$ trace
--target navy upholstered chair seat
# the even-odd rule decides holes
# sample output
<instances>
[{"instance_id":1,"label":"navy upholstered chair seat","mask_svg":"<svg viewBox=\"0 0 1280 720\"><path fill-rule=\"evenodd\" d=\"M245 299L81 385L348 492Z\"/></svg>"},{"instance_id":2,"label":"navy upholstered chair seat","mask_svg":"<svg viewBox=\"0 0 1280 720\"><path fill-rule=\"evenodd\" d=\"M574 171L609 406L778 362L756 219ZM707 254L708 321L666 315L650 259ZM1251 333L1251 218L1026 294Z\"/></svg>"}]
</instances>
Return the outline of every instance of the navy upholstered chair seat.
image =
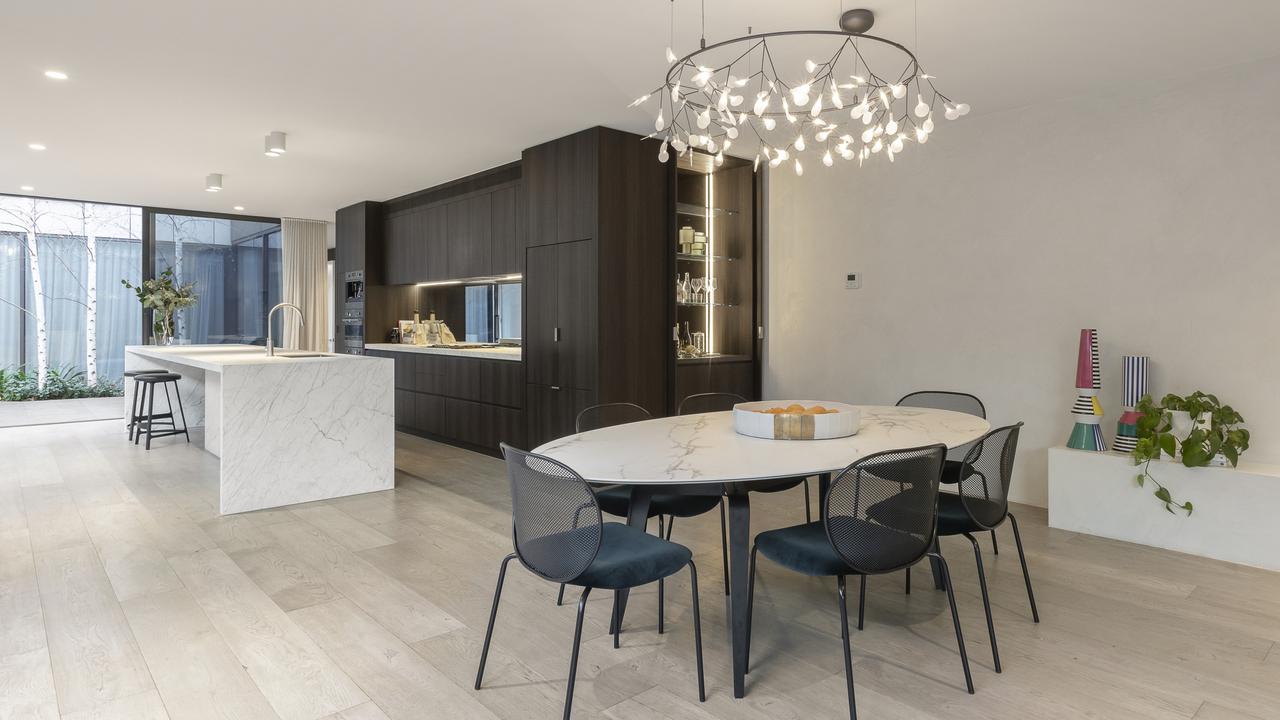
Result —
<instances>
[{"instance_id":1,"label":"navy upholstered chair seat","mask_svg":"<svg viewBox=\"0 0 1280 720\"><path fill-rule=\"evenodd\" d=\"M605 589L623 589L648 584L672 575L688 566L692 559L692 552L687 548L624 524L611 522L602 524L603 534L599 551L594 560L582 574L568 583L574 585Z\"/></svg>"},{"instance_id":2,"label":"navy upholstered chair seat","mask_svg":"<svg viewBox=\"0 0 1280 720\"><path fill-rule=\"evenodd\" d=\"M694 517L716 509L721 501L719 496L705 496L670 494L654 494L651 499L648 517L665 516L688 518ZM626 517L629 511L631 492L629 488L622 485L594 489L601 511L613 516Z\"/></svg>"},{"instance_id":3,"label":"navy upholstered chair seat","mask_svg":"<svg viewBox=\"0 0 1280 720\"><path fill-rule=\"evenodd\" d=\"M830 542L823 521L815 522L765 532L758 535L756 541L759 552L772 561L799 573L814 576L856 575L860 573L843 560ZM919 545L919 538L887 526L850 517L832 518L832 522L845 526L844 530L857 535L869 544L898 557L912 552L912 548Z\"/></svg>"},{"instance_id":4,"label":"navy upholstered chair seat","mask_svg":"<svg viewBox=\"0 0 1280 720\"><path fill-rule=\"evenodd\" d=\"M973 469L966 466L962 460L946 460L942 471L941 482L944 484L959 484L963 478L973 473Z\"/></svg>"},{"instance_id":5,"label":"navy upholstered chair seat","mask_svg":"<svg viewBox=\"0 0 1280 720\"><path fill-rule=\"evenodd\" d=\"M940 535L947 536L984 531L985 527L975 522L960 495L951 493L940 493L938 507L938 531ZM996 513L1003 515L1001 503L969 497L966 502L980 515L987 513Z\"/></svg>"}]
</instances>

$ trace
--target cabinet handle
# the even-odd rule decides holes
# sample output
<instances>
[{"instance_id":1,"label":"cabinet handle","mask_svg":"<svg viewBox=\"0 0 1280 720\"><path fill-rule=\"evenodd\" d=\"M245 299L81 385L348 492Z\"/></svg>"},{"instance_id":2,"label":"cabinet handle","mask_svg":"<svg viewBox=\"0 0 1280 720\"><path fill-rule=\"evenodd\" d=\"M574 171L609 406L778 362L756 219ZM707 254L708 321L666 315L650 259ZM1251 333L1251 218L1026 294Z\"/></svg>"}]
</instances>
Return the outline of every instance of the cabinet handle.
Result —
<instances>
[{"instance_id":1,"label":"cabinet handle","mask_svg":"<svg viewBox=\"0 0 1280 720\"><path fill-rule=\"evenodd\" d=\"M560 386L551 385L550 388L552 390L558 391L561 389Z\"/></svg>"},{"instance_id":2,"label":"cabinet handle","mask_svg":"<svg viewBox=\"0 0 1280 720\"><path fill-rule=\"evenodd\" d=\"M553 342L560 342L561 330L558 326L553 329Z\"/></svg>"}]
</instances>

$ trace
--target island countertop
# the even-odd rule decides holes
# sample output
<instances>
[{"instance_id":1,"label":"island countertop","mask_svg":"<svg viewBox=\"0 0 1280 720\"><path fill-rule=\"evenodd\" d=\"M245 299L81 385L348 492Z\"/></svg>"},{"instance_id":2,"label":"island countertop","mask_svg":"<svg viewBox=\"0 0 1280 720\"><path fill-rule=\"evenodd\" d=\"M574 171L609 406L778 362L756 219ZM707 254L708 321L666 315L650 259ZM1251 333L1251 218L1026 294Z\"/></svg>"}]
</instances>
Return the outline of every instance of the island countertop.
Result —
<instances>
[{"instance_id":1,"label":"island countertop","mask_svg":"<svg viewBox=\"0 0 1280 720\"><path fill-rule=\"evenodd\" d=\"M367 343L364 349L386 352L396 352L443 355L459 357L511 361L518 362L522 360L522 347L495 347L475 348L440 346L420 346L408 344L390 343Z\"/></svg>"},{"instance_id":2,"label":"island countertop","mask_svg":"<svg viewBox=\"0 0 1280 720\"><path fill-rule=\"evenodd\" d=\"M127 346L128 351L142 357L182 364L208 371L217 372L228 366L280 364L290 364L302 362L344 362L367 360L361 356L353 355L277 349L274 356L268 356L265 347L240 344L210 344L206 345Z\"/></svg>"}]
</instances>

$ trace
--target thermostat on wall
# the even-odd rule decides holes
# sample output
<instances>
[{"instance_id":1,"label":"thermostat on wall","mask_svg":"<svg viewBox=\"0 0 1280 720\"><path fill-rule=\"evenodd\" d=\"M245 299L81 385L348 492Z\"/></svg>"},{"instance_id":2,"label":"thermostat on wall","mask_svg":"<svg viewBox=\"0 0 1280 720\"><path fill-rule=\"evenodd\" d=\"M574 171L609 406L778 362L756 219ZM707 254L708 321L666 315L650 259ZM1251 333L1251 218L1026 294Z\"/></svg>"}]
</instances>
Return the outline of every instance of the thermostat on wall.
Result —
<instances>
[{"instance_id":1,"label":"thermostat on wall","mask_svg":"<svg viewBox=\"0 0 1280 720\"><path fill-rule=\"evenodd\" d=\"M855 273L847 273L845 284L846 289L861 289L862 279L861 273Z\"/></svg>"}]
</instances>

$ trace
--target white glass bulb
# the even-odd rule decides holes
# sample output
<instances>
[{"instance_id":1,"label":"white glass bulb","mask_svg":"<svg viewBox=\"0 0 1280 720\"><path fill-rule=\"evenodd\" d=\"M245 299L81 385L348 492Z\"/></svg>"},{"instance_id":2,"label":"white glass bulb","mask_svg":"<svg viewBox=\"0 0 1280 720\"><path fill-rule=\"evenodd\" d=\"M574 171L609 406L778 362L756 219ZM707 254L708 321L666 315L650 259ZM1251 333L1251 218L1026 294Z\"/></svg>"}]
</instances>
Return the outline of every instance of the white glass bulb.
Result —
<instances>
[{"instance_id":1,"label":"white glass bulb","mask_svg":"<svg viewBox=\"0 0 1280 720\"><path fill-rule=\"evenodd\" d=\"M843 109L844 106L842 98L837 87L833 86L831 92L831 97L832 105L837 109Z\"/></svg>"},{"instance_id":2,"label":"white glass bulb","mask_svg":"<svg viewBox=\"0 0 1280 720\"><path fill-rule=\"evenodd\" d=\"M683 153L688 146L685 142L677 138L673 138L671 142L671 146L679 153Z\"/></svg>"},{"instance_id":3,"label":"white glass bulb","mask_svg":"<svg viewBox=\"0 0 1280 720\"><path fill-rule=\"evenodd\" d=\"M833 157L831 151L827 150L823 156L822 161L825 166L830 167L833 165Z\"/></svg>"},{"instance_id":4,"label":"white glass bulb","mask_svg":"<svg viewBox=\"0 0 1280 720\"><path fill-rule=\"evenodd\" d=\"M730 95L729 99L731 107L739 107L743 102L745 98L741 95L735 95Z\"/></svg>"},{"instance_id":5,"label":"white glass bulb","mask_svg":"<svg viewBox=\"0 0 1280 720\"><path fill-rule=\"evenodd\" d=\"M862 142L867 143L871 142L874 138L875 134L875 128L869 127L864 130L861 136Z\"/></svg>"},{"instance_id":6,"label":"white glass bulb","mask_svg":"<svg viewBox=\"0 0 1280 720\"><path fill-rule=\"evenodd\" d=\"M660 109L654 124L655 131L661 131L665 128L665 123L662 109Z\"/></svg>"},{"instance_id":7,"label":"white glass bulb","mask_svg":"<svg viewBox=\"0 0 1280 720\"><path fill-rule=\"evenodd\" d=\"M767 91L761 91L757 96L753 108L753 112L758 116L762 115L768 108L770 100L770 93Z\"/></svg>"},{"instance_id":8,"label":"white glass bulb","mask_svg":"<svg viewBox=\"0 0 1280 720\"><path fill-rule=\"evenodd\" d=\"M811 117L817 117L821 114L823 99L822 95L818 95L814 101L810 110Z\"/></svg>"},{"instance_id":9,"label":"white glass bulb","mask_svg":"<svg viewBox=\"0 0 1280 720\"><path fill-rule=\"evenodd\" d=\"M706 147L707 151L713 153L717 152L717 145L713 139L708 138L706 143Z\"/></svg>"},{"instance_id":10,"label":"white glass bulb","mask_svg":"<svg viewBox=\"0 0 1280 720\"><path fill-rule=\"evenodd\" d=\"M933 133L935 125L930 114L922 124L922 128L924 129L926 133Z\"/></svg>"},{"instance_id":11,"label":"white glass bulb","mask_svg":"<svg viewBox=\"0 0 1280 720\"><path fill-rule=\"evenodd\" d=\"M680 93L682 85L682 81L678 81L673 87L671 93L672 101L676 102L680 101Z\"/></svg>"},{"instance_id":12,"label":"white glass bulb","mask_svg":"<svg viewBox=\"0 0 1280 720\"><path fill-rule=\"evenodd\" d=\"M881 137L884 133L884 127L878 124L873 128L873 133L874 137Z\"/></svg>"},{"instance_id":13,"label":"white glass bulb","mask_svg":"<svg viewBox=\"0 0 1280 720\"><path fill-rule=\"evenodd\" d=\"M722 142L720 146L722 153L725 151L728 151L732 144L732 140L727 139Z\"/></svg>"},{"instance_id":14,"label":"white glass bulb","mask_svg":"<svg viewBox=\"0 0 1280 720\"><path fill-rule=\"evenodd\" d=\"M894 162L895 155L894 150L890 149L887 152L887 156L890 163Z\"/></svg>"},{"instance_id":15,"label":"white glass bulb","mask_svg":"<svg viewBox=\"0 0 1280 720\"><path fill-rule=\"evenodd\" d=\"M668 148L668 144L664 141L660 149L658 156L659 161L663 163L667 162L669 158Z\"/></svg>"},{"instance_id":16,"label":"white glass bulb","mask_svg":"<svg viewBox=\"0 0 1280 720\"><path fill-rule=\"evenodd\" d=\"M944 112L944 117L948 120L954 120L960 116L959 112L955 107L948 104Z\"/></svg>"},{"instance_id":17,"label":"white glass bulb","mask_svg":"<svg viewBox=\"0 0 1280 720\"><path fill-rule=\"evenodd\" d=\"M896 99L902 99L906 94L906 87L902 84L895 84L890 87L892 95Z\"/></svg>"},{"instance_id":18,"label":"white glass bulb","mask_svg":"<svg viewBox=\"0 0 1280 720\"><path fill-rule=\"evenodd\" d=\"M916 134L916 139L918 143L923 144L927 142L929 134L925 131L923 127L917 127L915 132Z\"/></svg>"},{"instance_id":19,"label":"white glass bulb","mask_svg":"<svg viewBox=\"0 0 1280 720\"><path fill-rule=\"evenodd\" d=\"M628 107L635 107L643 103L652 95L646 94L634 100Z\"/></svg>"},{"instance_id":20,"label":"white glass bulb","mask_svg":"<svg viewBox=\"0 0 1280 720\"><path fill-rule=\"evenodd\" d=\"M707 108L696 116L696 124L699 129L706 129L710 123L710 108Z\"/></svg>"},{"instance_id":21,"label":"white glass bulb","mask_svg":"<svg viewBox=\"0 0 1280 720\"><path fill-rule=\"evenodd\" d=\"M904 144L902 136L899 136L894 139L890 145L890 150L895 153L901 152L904 146Z\"/></svg>"},{"instance_id":22,"label":"white glass bulb","mask_svg":"<svg viewBox=\"0 0 1280 720\"><path fill-rule=\"evenodd\" d=\"M723 165L724 159L724 155L722 151L715 156L715 166L719 166Z\"/></svg>"},{"instance_id":23,"label":"white glass bulb","mask_svg":"<svg viewBox=\"0 0 1280 720\"><path fill-rule=\"evenodd\" d=\"M881 139L877 138L871 148L871 152L878 153L883 147L883 143Z\"/></svg>"},{"instance_id":24,"label":"white glass bulb","mask_svg":"<svg viewBox=\"0 0 1280 720\"><path fill-rule=\"evenodd\" d=\"M805 150L806 146L804 135L800 133L796 138L793 144L796 150L801 152Z\"/></svg>"},{"instance_id":25,"label":"white glass bulb","mask_svg":"<svg viewBox=\"0 0 1280 720\"><path fill-rule=\"evenodd\" d=\"M961 103L956 105L956 109L959 115L962 116L967 115L970 111L970 106L966 103Z\"/></svg>"},{"instance_id":26,"label":"white glass bulb","mask_svg":"<svg viewBox=\"0 0 1280 720\"><path fill-rule=\"evenodd\" d=\"M799 159L795 159L794 166L795 172L797 176L803 176L803 168Z\"/></svg>"},{"instance_id":27,"label":"white glass bulb","mask_svg":"<svg viewBox=\"0 0 1280 720\"><path fill-rule=\"evenodd\" d=\"M791 113L789 105L786 98L783 98L782 102L785 115L789 122L794 124L796 121L796 117Z\"/></svg>"},{"instance_id":28,"label":"white glass bulb","mask_svg":"<svg viewBox=\"0 0 1280 720\"><path fill-rule=\"evenodd\" d=\"M929 112L929 107L923 100L923 96L918 96L918 102L914 109L916 117L921 118L925 117Z\"/></svg>"},{"instance_id":29,"label":"white glass bulb","mask_svg":"<svg viewBox=\"0 0 1280 720\"><path fill-rule=\"evenodd\" d=\"M775 156L769 163L770 167L776 168L781 164L782 160L781 158Z\"/></svg>"},{"instance_id":30,"label":"white glass bulb","mask_svg":"<svg viewBox=\"0 0 1280 720\"><path fill-rule=\"evenodd\" d=\"M891 135L896 133L898 129L898 123L895 118L891 117L889 121L885 127L885 132Z\"/></svg>"},{"instance_id":31,"label":"white glass bulb","mask_svg":"<svg viewBox=\"0 0 1280 720\"><path fill-rule=\"evenodd\" d=\"M776 122L774 118L770 117L766 117L761 121L766 130L772 131L776 126Z\"/></svg>"},{"instance_id":32,"label":"white glass bulb","mask_svg":"<svg viewBox=\"0 0 1280 720\"><path fill-rule=\"evenodd\" d=\"M731 126L726 129L726 136L731 139L736 139L739 135L739 131L736 126Z\"/></svg>"},{"instance_id":33,"label":"white glass bulb","mask_svg":"<svg viewBox=\"0 0 1280 720\"><path fill-rule=\"evenodd\" d=\"M866 99L864 99L852 108L850 114L850 118L855 118L865 114L869 108L869 105Z\"/></svg>"},{"instance_id":34,"label":"white glass bulb","mask_svg":"<svg viewBox=\"0 0 1280 720\"><path fill-rule=\"evenodd\" d=\"M807 105L811 87L809 83L804 83L791 89L792 100L798 105Z\"/></svg>"},{"instance_id":35,"label":"white glass bulb","mask_svg":"<svg viewBox=\"0 0 1280 720\"><path fill-rule=\"evenodd\" d=\"M666 61L669 63L673 63L678 59L671 47L667 47L665 53Z\"/></svg>"},{"instance_id":36,"label":"white glass bulb","mask_svg":"<svg viewBox=\"0 0 1280 720\"><path fill-rule=\"evenodd\" d=\"M883 106L887 108L891 105L887 93L883 87L878 90L878 94L880 101Z\"/></svg>"},{"instance_id":37,"label":"white glass bulb","mask_svg":"<svg viewBox=\"0 0 1280 720\"><path fill-rule=\"evenodd\" d=\"M758 172L761 157L759 153L757 153L754 160L753 167L753 172Z\"/></svg>"},{"instance_id":38,"label":"white glass bulb","mask_svg":"<svg viewBox=\"0 0 1280 720\"><path fill-rule=\"evenodd\" d=\"M776 158L785 161L790 157L789 153L784 149L776 149Z\"/></svg>"},{"instance_id":39,"label":"white glass bulb","mask_svg":"<svg viewBox=\"0 0 1280 720\"><path fill-rule=\"evenodd\" d=\"M853 159L854 153L851 149L846 146L841 151L841 155L843 159L847 161Z\"/></svg>"},{"instance_id":40,"label":"white glass bulb","mask_svg":"<svg viewBox=\"0 0 1280 720\"><path fill-rule=\"evenodd\" d=\"M851 75L852 80L853 80L855 85L861 85L866 83L866 78L858 75Z\"/></svg>"},{"instance_id":41,"label":"white glass bulb","mask_svg":"<svg viewBox=\"0 0 1280 720\"><path fill-rule=\"evenodd\" d=\"M874 119L875 113L869 109L862 115L862 121L864 125L870 125Z\"/></svg>"},{"instance_id":42,"label":"white glass bulb","mask_svg":"<svg viewBox=\"0 0 1280 720\"><path fill-rule=\"evenodd\" d=\"M830 135L831 131L830 129L825 129L815 134L815 140L819 142L825 142Z\"/></svg>"},{"instance_id":43,"label":"white glass bulb","mask_svg":"<svg viewBox=\"0 0 1280 720\"><path fill-rule=\"evenodd\" d=\"M806 59L805 64L806 71L811 74L817 69L817 65L814 61L810 59Z\"/></svg>"}]
</instances>

